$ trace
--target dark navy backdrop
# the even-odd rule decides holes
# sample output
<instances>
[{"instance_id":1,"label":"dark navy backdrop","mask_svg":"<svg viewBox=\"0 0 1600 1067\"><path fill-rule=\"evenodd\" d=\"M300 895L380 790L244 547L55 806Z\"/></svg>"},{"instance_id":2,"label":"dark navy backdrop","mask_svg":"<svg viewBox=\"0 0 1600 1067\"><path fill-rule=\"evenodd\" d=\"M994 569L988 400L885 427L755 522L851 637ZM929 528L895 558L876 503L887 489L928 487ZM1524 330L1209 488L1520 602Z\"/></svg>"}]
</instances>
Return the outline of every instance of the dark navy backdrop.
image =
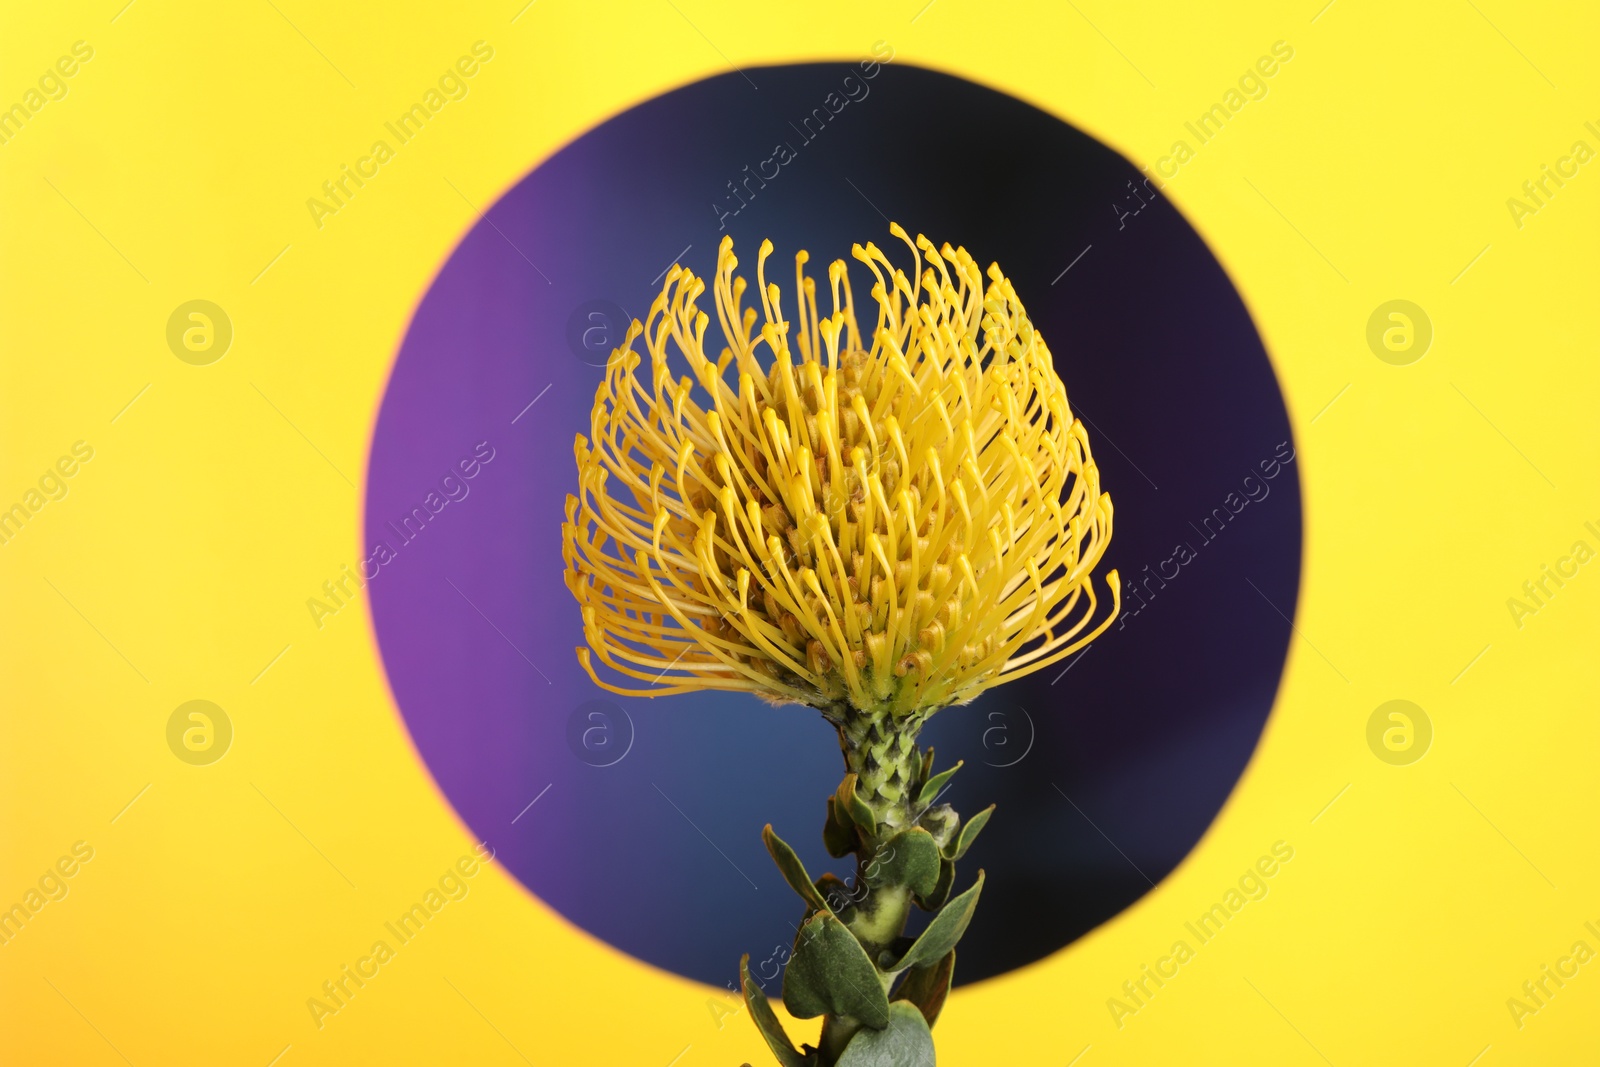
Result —
<instances>
[{"instance_id":1,"label":"dark navy backdrop","mask_svg":"<svg viewBox=\"0 0 1600 1067\"><path fill-rule=\"evenodd\" d=\"M946 75L891 64L864 81L854 65L822 64L751 70L690 85L624 113L574 142L511 188L465 236L418 307L381 407L369 469L367 537L395 550L368 588L385 666L407 727L446 799L530 891L584 929L648 963L723 985L743 951L760 961L791 940L799 906L768 860L758 834L769 819L818 874L830 864L819 842L824 799L842 772L834 736L814 712L720 693L648 700L607 697L575 663L580 621L562 582L559 527L574 474L572 436L584 429L618 306L642 317L673 259L710 274L729 190L785 142L794 155L726 224L749 271L763 236L777 244L774 277L792 300L792 252L809 248L816 278L855 241L875 240L895 257L884 216L1003 266L1052 349L1074 407L1086 420L1117 522L1108 560L1131 584L1187 543L1194 555L1081 657L940 715L927 730L942 760L967 759L948 797L965 814L997 801L998 813L963 867L963 885L981 865L990 882L962 951L958 982L994 975L1051 953L1136 900L1182 859L1211 822L1252 753L1279 681L1298 588L1301 533L1297 465L1289 461L1271 482L1245 478L1293 446L1279 389L1252 323L1224 272L1178 211L1148 188L1125 160L1083 133L1019 101ZM482 441L494 455L409 544L390 528ZM807 142L802 119L847 93L856 96ZM1247 498L1256 495L1208 542L1203 518Z\"/></svg>"}]
</instances>

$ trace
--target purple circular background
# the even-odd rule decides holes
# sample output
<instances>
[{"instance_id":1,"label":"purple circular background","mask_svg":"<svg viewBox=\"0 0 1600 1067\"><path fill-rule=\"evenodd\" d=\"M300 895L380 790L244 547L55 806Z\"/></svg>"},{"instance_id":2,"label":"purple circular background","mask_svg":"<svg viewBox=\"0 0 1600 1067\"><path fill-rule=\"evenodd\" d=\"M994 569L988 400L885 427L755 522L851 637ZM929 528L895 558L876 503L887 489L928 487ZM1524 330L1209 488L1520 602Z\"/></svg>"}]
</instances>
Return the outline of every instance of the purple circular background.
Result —
<instances>
[{"instance_id":1,"label":"purple circular background","mask_svg":"<svg viewBox=\"0 0 1600 1067\"><path fill-rule=\"evenodd\" d=\"M794 250L809 248L815 277L859 239L893 249L882 214L1004 267L1048 341L1117 506L1117 528L1107 561L1135 588L1123 621L1077 658L936 717L927 732L944 762L968 760L948 798L966 815L996 800L1001 807L961 871L989 870L984 902L963 945L958 983L1002 972L1046 955L1129 905L1179 862L1209 825L1252 753L1280 677L1299 580L1301 501L1293 462L1267 482L1258 473L1293 440L1270 363L1232 285L1190 225L1117 154L1040 110L959 79L894 63L873 73L843 63L777 67L706 80L654 99L594 129L520 180L466 234L421 302L399 354L376 424L367 491L366 543L389 548L369 590L382 659L406 725L448 803L528 889L582 928L649 963L723 985L743 952L760 962L790 940L800 905L771 867L758 835L770 820L812 869L849 873L820 848L822 801L842 772L833 734L814 712L725 693L636 700L601 693L575 663L579 615L562 582L562 502L575 483L572 448L603 372L567 346L572 316L607 301L641 317L674 259L708 276L722 232L732 232L748 271L762 236L773 238L786 295ZM606 758L581 751L573 715L595 699L615 705ZM1253 471L1267 495L1211 520ZM751 182L778 140L795 152L770 182ZM1161 578L1179 542L1195 554L1171 579Z\"/></svg>"}]
</instances>

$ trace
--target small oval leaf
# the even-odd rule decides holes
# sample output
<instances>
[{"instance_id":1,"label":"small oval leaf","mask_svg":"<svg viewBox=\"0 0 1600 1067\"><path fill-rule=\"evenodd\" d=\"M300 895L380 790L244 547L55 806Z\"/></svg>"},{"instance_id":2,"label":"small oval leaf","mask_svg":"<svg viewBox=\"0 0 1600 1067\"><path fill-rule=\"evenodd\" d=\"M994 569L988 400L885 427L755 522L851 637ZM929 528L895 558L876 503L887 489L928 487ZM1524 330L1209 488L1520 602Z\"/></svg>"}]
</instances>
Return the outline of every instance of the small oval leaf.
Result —
<instances>
[{"instance_id":1,"label":"small oval leaf","mask_svg":"<svg viewBox=\"0 0 1600 1067\"><path fill-rule=\"evenodd\" d=\"M920 896L931 893L938 881L942 857L937 844L927 829L913 828L892 838L879 849L865 869L865 881L874 888L885 886L907 886L916 895Z\"/></svg>"},{"instance_id":2,"label":"small oval leaf","mask_svg":"<svg viewBox=\"0 0 1600 1067\"><path fill-rule=\"evenodd\" d=\"M786 881L795 892L803 898L812 910L827 910L830 906L812 882L796 852L774 832L771 825L767 824L763 830L764 843Z\"/></svg>"},{"instance_id":3,"label":"small oval leaf","mask_svg":"<svg viewBox=\"0 0 1600 1067\"><path fill-rule=\"evenodd\" d=\"M887 1027L880 1030L862 1029L853 1036L837 1063L837 1067L935 1067L934 1046L928 1024L920 1011L908 1002L901 1001L891 1005Z\"/></svg>"},{"instance_id":4,"label":"small oval leaf","mask_svg":"<svg viewBox=\"0 0 1600 1067\"><path fill-rule=\"evenodd\" d=\"M992 805L976 814L961 827L957 835L945 849L945 856L952 861L960 860L964 856L995 810L995 805Z\"/></svg>"},{"instance_id":5,"label":"small oval leaf","mask_svg":"<svg viewBox=\"0 0 1600 1067\"><path fill-rule=\"evenodd\" d=\"M888 1024L888 1002L880 976L862 945L844 924L829 911L814 912L802 925L784 975L783 1002L793 1016L804 1019L826 1014L852 1016L870 1027L881 1029Z\"/></svg>"},{"instance_id":6,"label":"small oval leaf","mask_svg":"<svg viewBox=\"0 0 1600 1067\"><path fill-rule=\"evenodd\" d=\"M942 907L949 898L955 875L955 866L953 862L944 858L940 864L939 876L931 892L925 895L917 896L914 901L923 911L933 911Z\"/></svg>"},{"instance_id":7,"label":"small oval leaf","mask_svg":"<svg viewBox=\"0 0 1600 1067\"><path fill-rule=\"evenodd\" d=\"M885 971L899 971L907 968L931 965L954 948L969 924L984 883L984 872L980 870L974 885L942 908L912 945L898 961L883 967Z\"/></svg>"},{"instance_id":8,"label":"small oval leaf","mask_svg":"<svg viewBox=\"0 0 1600 1067\"><path fill-rule=\"evenodd\" d=\"M929 831L942 849L954 839L961 821L949 804L940 803L924 809L916 824Z\"/></svg>"},{"instance_id":9,"label":"small oval leaf","mask_svg":"<svg viewBox=\"0 0 1600 1067\"><path fill-rule=\"evenodd\" d=\"M928 778L918 794L916 805L920 809L932 803L948 781L963 765L964 761L958 761L955 765L940 773Z\"/></svg>"},{"instance_id":10,"label":"small oval leaf","mask_svg":"<svg viewBox=\"0 0 1600 1067\"><path fill-rule=\"evenodd\" d=\"M824 844L829 854L835 858L842 858L856 851L860 846L860 839L857 829L847 816L842 815L837 805L835 796L829 795L827 799L827 816L823 833Z\"/></svg>"},{"instance_id":11,"label":"small oval leaf","mask_svg":"<svg viewBox=\"0 0 1600 1067\"><path fill-rule=\"evenodd\" d=\"M747 1007L755 1024L782 1067L807 1067L808 1058L796 1050L787 1036L764 994L751 977L749 970L749 957L747 953L741 960L740 968L743 996Z\"/></svg>"},{"instance_id":12,"label":"small oval leaf","mask_svg":"<svg viewBox=\"0 0 1600 1067\"><path fill-rule=\"evenodd\" d=\"M894 995L895 1001L905 1001L913 1004L921 1011L930 1028L934 1025L947 998L952 982L956 953L953 949L931 967L917 967L908 971Z\"/></svg>"},{"instance_id":13,"label":"small oval leaf","mask_svg":"<svg viewBox=\"0 0 1600 1067\"><path fill-rule=\"evenodd\" d=\"M851 920L858 899L863 893L852 893L851 886L831 872L825 872L814 883L816 889L828 904L830 910L848 924Z\"/></svg>"},{"instance_id":14,"label":"small oval leaf","mask_svg":"<svg viewBox=\"0 0 1600 1067\"><path fill-rule=\"evenodd\" d=\"M848 816L866 837L871 838L876 832L876 819L870 807L858 795L856 790L858 779L857 775L853 772L846 775L838 788L836 795L836 810Z\"/></svg>"}]
</instances>

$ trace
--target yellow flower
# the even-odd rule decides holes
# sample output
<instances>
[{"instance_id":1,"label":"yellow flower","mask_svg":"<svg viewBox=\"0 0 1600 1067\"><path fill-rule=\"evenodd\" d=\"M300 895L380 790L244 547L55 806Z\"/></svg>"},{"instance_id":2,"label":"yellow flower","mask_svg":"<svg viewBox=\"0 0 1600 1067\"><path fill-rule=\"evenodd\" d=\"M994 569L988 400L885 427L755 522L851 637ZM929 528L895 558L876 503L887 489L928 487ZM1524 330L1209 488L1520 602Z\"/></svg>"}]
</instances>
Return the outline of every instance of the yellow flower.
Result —
<instances>
[{"instance_id":1,"label":"yellow flower","mask_svg":"<svg viewBox=\"0 0 1600 1067\"><path fill-rule=\"evenodd\" d=\"M704 351L709 316L695 306L705 282L674 265L643 326L635 320L596 393L589 437L575 440L580 492L568 497L563 535L567 585L581 606L586 643L578 658L598 686L625 695L660 695L706 689L748 691L777 703L809 703L838 720L854 713L915 719L1057 662L1102 633L1121 607L1117 572L1106 575L1112 607L1099 624L1093 575L1112 534L1112 506L1047 348L997 264L984 277L970 254L890 226L915 259L909 278L872 243L851 252L872 274L876 319L863 334L843 259L828 268L833 312L820 318L806 251L795 256L797 296L787 307L764 273L772 242L763 242L756 270L761 309L741 307L747 285L725 236L711 293L726 346L714 361ZM596 674L590 650L603 664L644 685L625 689ZM643 334L650 358L648 372L632 344ZM691 373L676 379L671 365L682 359Z\"/></svg>"}]
</instances>

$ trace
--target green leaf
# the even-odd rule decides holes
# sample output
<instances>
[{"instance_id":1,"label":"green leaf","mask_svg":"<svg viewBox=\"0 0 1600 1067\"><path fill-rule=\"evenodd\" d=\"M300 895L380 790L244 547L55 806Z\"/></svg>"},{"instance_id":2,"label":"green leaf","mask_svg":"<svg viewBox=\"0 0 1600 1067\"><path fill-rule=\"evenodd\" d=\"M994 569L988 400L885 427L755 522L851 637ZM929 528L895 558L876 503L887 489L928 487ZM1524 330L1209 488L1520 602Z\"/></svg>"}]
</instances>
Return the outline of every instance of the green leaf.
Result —
<instances>
[{"instance_id":1,"label":"green leaf","mask_svg":"<svg viewBox=\"0 0 1600 1067\"><path fill-rule=\"evenodd\" d=\"M917 820L917 824L929 832L942 849L952 840L960 824L960 819L948 803L942 803L925 808Z\"/></svg>"},{"instance_id":2,"label":"green leaf","mask_svg":"<svg viewBox=\"0 0 1600 1067\"><path fill-rule=\"evenodd\" d=\"M930 922L928 926L899 960L882 968L886 971L898 971L906 968L928 966L952 950L966 930L976 906L984 881L984 872L980 870L975 883L969 890L950 901Z\"/></svg>"},{"instance_id":3,"label":"green leaf","mask_svg":"<svg viewBox=\"0 0 1600 1067\"><path fill-rule=\"evenodd\" d=\"M949 898L955 875L955 866L953 860L941 859L939 875L935 885L931 892L916 897L915 901L922 910L933 911L942 907Z\"/></svg>"},{"instance_id":4,"label":"green leaf","mask_svg":"<svg viewBox=\"0 0 1600 1067\"><path fill-rule=\"evenodd\" d=\"M846 883L831 872L826 872L814 882L816 890L828 904L830 910L848 924L855 910L857 900Z\"/></svg>"},{"instance_id":5,"label":"green leaf","mask_svg":"<svg viewBox=\"0 0 1600 1067\"><path fill-rule=\"evenodd\" d=\"M796 940L794 951L785 971L783 986L783 1001L790 1013L798 1018L812 1018L823 1014L852 1016L870 1027L881 1029L888 1024L888 1003L879 974L861 944L845 925L830 912L820 910L803 923Z\"/></svg>"},{"instance_id":6,"label":"green leaf","mask_svg":"<svg viewBox=\"0 0 1600 1067\"><path fill-rule=\"evenodd\" d=\"M921 808L926 806L932 802L952 776L963 766L964 761L958 761L955 765L926 780L917 797L916 807Z\"/></svg>"},{"instance_id":7,"label":"green leaf","mask_svg":"<svg viewBox=\"0 0 1600 1067\"><path fill-rule=\"evenodd\" d=\"M931 967L919 967L909 970L895 994L895 1000L912 1003L920 1010L930 1028L934 1025L945 1002L951 986L956 953L953 949Z\"/></svg>"},{"instance_id":8,"label":"green leaf","mask_svg":"<svg viewBox=\"0 0 1600 1067\"><path fill-rule=\"evenodd\" d=\"M934 747L930 745L922 754L921 767L920 774L918 780L923 782L927 781L932 772L932 768L934 761Z\"/></svg>"},{"instance_id":9,"label":"green leaf","mask_svg":"<svg viewBox=\"0 0 1600 1067\"><path fill-rule=\"evenodd\" d=\"M964 824L955 838L945 849L945 856L952 861L960 860L966 853L993 813L996 805L992 805L979 812Z\"/></svg>"},{"instance_id":10,"label":"green leaf","mask_svg":"<svg viewBox=\"0 0 1600 1067\"><path fill-rule=\"evenodd\" d=\"M858 778L853 772L846 775L838 788L836 795L836 810L845 814L854 822L864 836L871 838L876 832L876 819L870 807L856 793Z\"/></svg>"},{"instance_id":11,"label":"green leaf","mask_svg":"<svg viewBox=\"0 0 1600 1067\"><path fill-rule=\"evenodd\" d=\"M931 1033L923 1014L914 1006L905 1002L897 1002L890 1006L887 1027L881 1030L862 1029L853 1036L837 1063L837 1067L935 1067L935 1055Z\"/></svg>"},{"instance_id":12,"label":"green leaf","mask_svg":"<svg viewBox=\"0 0 1600 1067\"><path fill-rule=\"evenodd\" d=\"M740 966L742 989L745 1002L758 1029L782 1067L806 1067L811 1060L794 1048L766 997L752 979L748 968L749 954L742 956Z\"/></svg>"},{"instance_id":13,"label":"green leaf","mask_svg":"<svg viewBox=\"0 0 1600 1067\"><path fill-rule=\"evenodd\" d=\"M823 832L823 840L829 854L836 858L842 858L856 851L860 846L860 837L854 824L838 810L834 794L827 797L827 817Z\"/></svg>"},{"instance_id":14,"label":"green leaf","mask_svg":"<svg viewBox=\"0 0 1600 1067\"><path fill-rule=\"evenodd\" d=\"M814 885L795 851L774 832L771 825L767 824L763 830L763 840L768 850L790 887L814 910L827 910L830 906Z\"/></svg>"},{"instance_id":15,"label":"green leaf","mask_svg":"<svg viewBox=\"0 0 1600 1067\"><path fill-rule=\"evenodd\" d=\"M874 888L885 886L908 886L916 896L930 893L937 883L940 871L941 857L938 846L931 834L925 829L915 827L892 838L878 849L864 871L867 883Z\"/></svg>"}]
</instances>

